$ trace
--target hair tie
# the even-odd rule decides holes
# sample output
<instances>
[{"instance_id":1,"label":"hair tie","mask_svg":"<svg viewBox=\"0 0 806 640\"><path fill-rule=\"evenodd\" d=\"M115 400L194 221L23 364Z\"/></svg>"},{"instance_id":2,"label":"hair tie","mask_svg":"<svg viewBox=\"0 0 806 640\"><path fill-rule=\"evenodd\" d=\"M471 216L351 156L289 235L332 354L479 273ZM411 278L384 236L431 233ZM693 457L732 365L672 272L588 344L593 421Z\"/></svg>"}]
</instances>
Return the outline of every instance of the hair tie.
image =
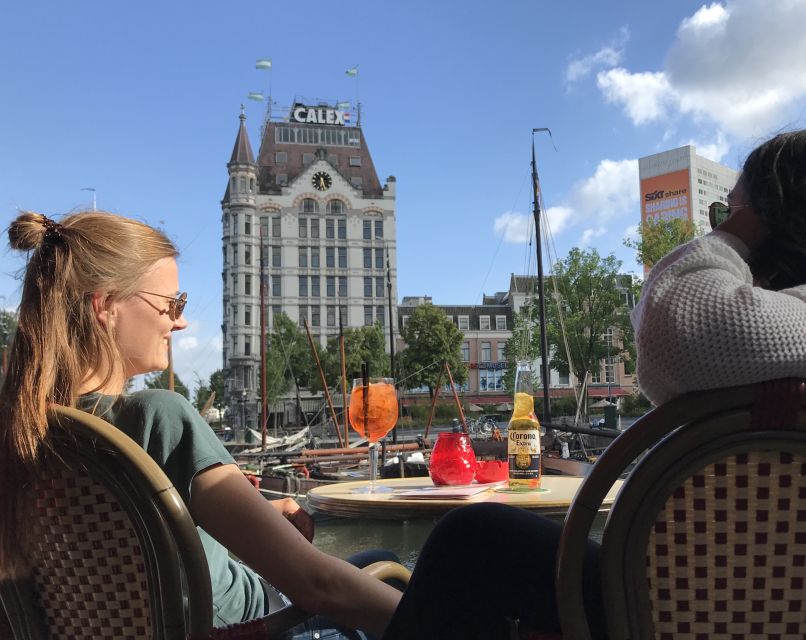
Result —
<instances>
[{"instance_id":1,"label":"hair tie","mask_svg":"<svg viewBox=\"0 0 806 640\"><path fill-rule=\"evenodd\" d=\"M43 238L44 242L51 245L59 243L64 244L64 238L62 234L64 230L64 226L56 222L46 216L42 216L42 223L45 228L45 232Z\"/></svg>"}]
</instances>

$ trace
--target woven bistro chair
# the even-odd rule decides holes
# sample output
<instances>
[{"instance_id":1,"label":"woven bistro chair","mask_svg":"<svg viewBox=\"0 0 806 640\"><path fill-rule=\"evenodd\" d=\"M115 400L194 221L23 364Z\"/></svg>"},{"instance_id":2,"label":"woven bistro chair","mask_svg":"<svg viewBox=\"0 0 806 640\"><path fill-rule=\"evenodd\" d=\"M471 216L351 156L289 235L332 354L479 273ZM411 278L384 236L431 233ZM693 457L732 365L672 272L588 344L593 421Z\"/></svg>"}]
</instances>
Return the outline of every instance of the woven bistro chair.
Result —
<instances>
[{"instance_id":1,"label":"woven bistro chair","mask_svg":"<svg viewBox=\"0 0 806 640\"><path fill-rule=\"evenodd\" d=\"M691 393L675 399L645 415L614 441L598 461L573 500L565 522L558 560L557 581L559 615L565 640L585 640L591 637L581 596L583 544L604 495L628 465L646 451L628 477L610 511L602 534L601 583L609 640L687 640L743 638L789 640L806 636L806 382L789 378L756 385Z\"/></svg>"},{"instance_id":2,"label":"woven bistro chair","mask_svg":"<svg viewBox=\"0 0 806 640\"><path fill-rule=\"evenodd\" d=\"M53 450L25 499L25 525L20 537L29 577L16 581L0 581L0 619L5 609L6 621L0 620L0 632L10 630L14 639L67 638L78 640L103 638L130 639L152 638L156 640L237 638L254 640L273 638L310 616L292 605L260 620L220 629L213 629L213 603L208 565L196 527L183 501L162 470L137 443L102 419L73 408L55 407L49 413ZM396 563L384 562L363 569L380 579L395 578L407 582L409 571Z\"/></svg>"}]
</instances>

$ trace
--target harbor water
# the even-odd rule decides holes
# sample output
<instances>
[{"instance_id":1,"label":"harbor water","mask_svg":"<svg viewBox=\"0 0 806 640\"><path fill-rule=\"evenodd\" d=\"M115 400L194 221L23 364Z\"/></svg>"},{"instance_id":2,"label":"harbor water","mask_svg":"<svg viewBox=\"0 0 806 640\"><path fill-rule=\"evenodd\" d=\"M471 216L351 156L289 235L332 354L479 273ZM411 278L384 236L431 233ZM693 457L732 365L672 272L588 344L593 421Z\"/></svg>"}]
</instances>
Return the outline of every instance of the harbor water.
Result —
<instances>
[{"instance_id":1,"label":"harbor water","mask_svg":"<svg viewBox=\"0 0 806 640\"><path fill-rule=\"evenodd\" d=\"M402 564L412 569L416 562L420 549L436 523L436 519L417 519L401 521L339 518L331 517L321 518L317 516L314 543L318 549L338 557L344 557L363 550L372 549L384 549L394 552L400 557ZM595 520L591 535L592 539L600 541L606 514L600 513ZM497 541L491 539L489 547L494 548Z\"/></svg>"}]
</instances>

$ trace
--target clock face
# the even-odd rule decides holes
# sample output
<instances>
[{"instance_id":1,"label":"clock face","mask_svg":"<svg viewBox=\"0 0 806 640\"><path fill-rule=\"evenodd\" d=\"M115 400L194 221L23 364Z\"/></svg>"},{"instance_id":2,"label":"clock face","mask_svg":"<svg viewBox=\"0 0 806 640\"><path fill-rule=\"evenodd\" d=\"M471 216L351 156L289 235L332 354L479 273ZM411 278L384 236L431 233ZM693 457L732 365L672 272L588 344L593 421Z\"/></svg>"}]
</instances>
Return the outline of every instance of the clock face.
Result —
<instances>
[{"instance_id":1,"label":"clock face","mask_svg":"<svg viewBox=\"0 0 806 640\"><path fill-rule=\"evenodd\" d=\"M321 171L314 174L312 178L312 184L317 190L324 191L330 188L332 184L332 179L330 175L325 172Z\"/></svg>"}]
</instances>

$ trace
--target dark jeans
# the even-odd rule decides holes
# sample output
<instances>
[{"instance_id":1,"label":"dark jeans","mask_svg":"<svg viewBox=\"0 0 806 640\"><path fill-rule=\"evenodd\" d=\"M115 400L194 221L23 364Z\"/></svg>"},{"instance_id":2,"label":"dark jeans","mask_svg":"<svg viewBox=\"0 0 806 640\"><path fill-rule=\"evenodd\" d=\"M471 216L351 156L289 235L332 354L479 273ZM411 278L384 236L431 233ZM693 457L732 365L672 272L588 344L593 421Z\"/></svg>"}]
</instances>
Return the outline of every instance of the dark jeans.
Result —
<instances>
[{"instance_id":1,"label":"dark jeans","mask_svg":"<svg viewBox=\"0 0 806 640\"><path fill-rule=\"evenodd\" d=\"M365 640L370 637L361 632L341 627L334 621L324 616L317 615L312 617L281 636L278 640L304 640L309 638L313 640ZM379 561L387 561L400 562L399 556L389 551L383 550L367 550L348 556L345 560L360 568L364 567ZM290 602L270 585L263 581L265 603L264 612L275 611ZM401 590L406 586L401 583L394 585L395 581L390 581L391 585Z\"/></svg>"},{"instance_id":2,"label":"dark jeans","mask_svg":"<svg viewBox=\"0 0 806 640\"><path fill-rule=\"evenodd\" d=\"M556 559L562 525L558 522L516 508L498 504L482 504L456 508L441 519L424 545L410 582L384 636L384 640L446 640L453 639L506 640L510 638L511 620L518 619L522 628L549 633L560 633L556 604L555 585ZM605 619L599 584L599 545L591 541L586 549L584 573L584 597L594 638L606 638Z\"/></svg>"}]
</instances>

